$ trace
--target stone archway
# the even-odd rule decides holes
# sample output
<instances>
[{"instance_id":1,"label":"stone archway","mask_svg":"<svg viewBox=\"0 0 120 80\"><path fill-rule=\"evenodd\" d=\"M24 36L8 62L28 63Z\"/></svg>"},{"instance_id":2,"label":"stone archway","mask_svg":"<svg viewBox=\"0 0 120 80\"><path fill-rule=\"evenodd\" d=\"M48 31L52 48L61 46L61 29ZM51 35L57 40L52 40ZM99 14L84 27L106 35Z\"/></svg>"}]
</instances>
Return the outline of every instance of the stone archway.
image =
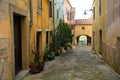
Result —
<instances>
[{"instance_id":1,"label":"stone archway","mask_svg":"<svg viewBox=\"0 0 120 80\"><path fill-rule=\"evenodd\" d=\"M77 45L86 46L91 46L91 37L87 35L82 34L84 35L80 35L76 37Z\"/></svg>"}]
</instances>

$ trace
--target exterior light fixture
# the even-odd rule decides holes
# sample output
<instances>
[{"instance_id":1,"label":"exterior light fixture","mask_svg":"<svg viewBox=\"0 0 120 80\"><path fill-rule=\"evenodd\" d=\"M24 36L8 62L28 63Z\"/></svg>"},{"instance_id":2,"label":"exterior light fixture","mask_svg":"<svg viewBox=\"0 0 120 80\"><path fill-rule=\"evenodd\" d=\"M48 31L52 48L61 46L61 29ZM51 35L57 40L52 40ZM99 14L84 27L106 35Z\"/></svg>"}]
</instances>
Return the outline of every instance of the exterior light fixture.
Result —
<instances>
[{"instance_id":1,"label":"exterior light fixture","mask_svg":"<svg viewBox=\"0 0 120 80\"><path fill-rule=\"evenodd\" d=\"M94 11L91 9L89 10L84 10L84 13L82 14L87 15L87 11Z\"/></svg>"}]
</instances>

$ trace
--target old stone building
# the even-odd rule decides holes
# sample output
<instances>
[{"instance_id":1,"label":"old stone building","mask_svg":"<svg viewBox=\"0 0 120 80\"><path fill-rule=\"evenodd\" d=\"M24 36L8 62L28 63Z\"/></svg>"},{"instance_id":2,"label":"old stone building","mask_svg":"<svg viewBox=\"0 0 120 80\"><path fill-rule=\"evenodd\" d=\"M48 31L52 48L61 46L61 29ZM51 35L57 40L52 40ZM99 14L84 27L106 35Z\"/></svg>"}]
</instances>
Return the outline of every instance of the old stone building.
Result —
<instances>
[{"instance_id":1,"label":"old stone building","mask_svg":"<svg viewBox=\"0 0 120 80\"><path fill-rule=\"evenodd\" d=\"M80 40L79 40L81 36L86 36L87 40L86 38L87 42L87 45L91 45L92 33L92 19L77 19L79 20L75 20L75 26L74 33L75 41L74 39L74 44L77 45L79 44Z\"/></svg>"},{"instance_id":2,"label":"old stone building","mask_svg":"<svg viewBox=\"0 0 120 80\"><path fill-rule=\"evenodd\" d=\"M33 9L31 17L32 16L33 16L32 20L32 24L30 28L30 53L31 51L30 55L30 59L31 57L30 62L32 62L34 58L34 57L32 53L32 52L34 49L38 49L39 53L40 51L41 62L45 51L45 49L48 45L49 47L49 45L51 42L51 36L52 36L51 32L53 28L53 18L52 20L53 14L53 2L50 0L33 0L31 6L32 4L32 11Z\"/></svg>"},{"instance_id":3,"label":"old stone building","mask_svg":"<svg viewBox=\"0 0 120 80\"><path fill-rule=\"evenodd\" d=\"M29 27L30 29L29 22L30 18L29 17L29 2L26 0L0 0L0 79L3 80L13 80L13 79L15 76L20 70L28 68L29 62L29 44Z\"/></svg>"},{"instance_id":4,"label":"old stone building","mask_svg":"<svg viewBox=\"0 0 120 80\"><path fill-rule=\"evenodd\" d=\"M120 9L119 11L120 1L118 0L94 0L93 5L93 39L94 37L93 42L93 48L96 52L97 54L101 54L101 55L106 62L113 68L114 68L116 72L120 73L120 35L119 37L120 33L120 29L119 25L120 25L119 21L120 17L119 18L120 14L119 13Z\"/></svg>"},{"instance_id":5,"label":"old stone building","mask_svg":"<svg viewBox=\"0 0 120 80\"><path fill-rule=\"evenodd\" d=\"M52 4L54 3L50 0L0 0L0 80L11 80L15 79L15 76L21 71L29 68L29 64L32 62L33 62L34 55L32 54L32 50L37 49L38 49L40 53L41 60L42 62L43 55L46 47L51 41L51 32L53 25L53 21L52 19L53 15L52 11L53 7Z\"/></svg>"},{"instance_id":6,"label":"old stone building","mask_svg":"<svg viewBox=\"0 0 120 80\"><path fill-rule=\"evenodd\" d=\"M71 2L70 4L69 0L64 0L64 22L68 24L71 28L72 29L75 23L75 18L74 20L75 12L75 8L71 6Z\"/></svg>"},{"instance_id":7,"label":"old stone building","mask_svg":"<svg viewBox=\"0 0 120 80\"><path fill-rule=\"evenodd\" d=\"M70 17L72 7L69 1L70 0L64 0L64 22L70 25L71 23L71 15Z\"/></svg>"}]
</instances>

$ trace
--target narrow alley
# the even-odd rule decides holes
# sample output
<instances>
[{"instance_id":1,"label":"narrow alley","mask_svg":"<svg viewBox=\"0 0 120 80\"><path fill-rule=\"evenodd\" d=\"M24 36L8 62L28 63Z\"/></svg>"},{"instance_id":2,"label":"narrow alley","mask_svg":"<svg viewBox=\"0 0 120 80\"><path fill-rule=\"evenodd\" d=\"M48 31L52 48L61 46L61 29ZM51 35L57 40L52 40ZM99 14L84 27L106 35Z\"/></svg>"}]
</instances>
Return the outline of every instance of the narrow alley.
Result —
<instances>
[{"instance_id":1,"label":"narrow alley","mask_svg":"<svg viewBox=\"0 0 120 80\"><path fill-rule=\"evenodd\" d=\"M0 0L0 80L120 80L120 0ZM35 74L29 74L33 72Z\"/></svg>"},{"instance_id":2,"label":"narrow alley","mask_svg":"<svg viewBox=\"0 0 120 80\"><path fill-rule=\"evenodd\" d=\"M68 50L67 54L58 56L55 60L46 62L45 64L44 71L43 71L40 73L32 75L31 74L27 74L25 78L22 80L120 80L120 76L115 73L104 61L100 59L97 55L93 54L94 53L91 49L91 47L75 47L74 49L70 50Z\"/></svg>"}]
</instances>

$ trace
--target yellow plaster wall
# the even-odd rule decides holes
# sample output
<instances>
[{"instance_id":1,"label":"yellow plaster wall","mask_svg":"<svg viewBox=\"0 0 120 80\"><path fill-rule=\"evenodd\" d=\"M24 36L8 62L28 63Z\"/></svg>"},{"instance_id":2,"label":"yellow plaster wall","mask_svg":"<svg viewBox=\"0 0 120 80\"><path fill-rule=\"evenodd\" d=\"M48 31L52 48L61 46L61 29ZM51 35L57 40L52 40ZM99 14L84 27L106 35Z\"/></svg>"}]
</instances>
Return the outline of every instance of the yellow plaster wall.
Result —
<instances>
[{"instance_id":1,"label":"yellow plaster wall","mask_svg":"<svg viewBox=\"0 0 120 80\"><path fill-rule=\"evenodd\" d=\"M120 35L119 37L120 33L120 25L119 27L120 23L120 13L119 15L120 9L120 1L118 0L106 0L106 41L105 43L107 47L106 50L107 55L106 53L105 56L105 57L108 56L108 58L106 58L106 60L111 66L112 67L120 74L120 48L119 44L120 38L119 40ZM112 5L114 6L111 6Z\"/></svg>"},{"instance_id":2,"label":"yellow plaster wall","mask_svg":"<svg viewBox=\"0 0 120 80\"><path fill-rule=\"evenodd\" d=\"M94 0L93 7L95 7L95 19L93 19L93 31L95 34L93 35L96 35L92 37L94 37L94 41L95 41L93 46L96 46L94 47L97 54L99 51L99 31L102 30L102 33L106 34L105 24L106 26L105 21L106 21L105 18L106 20L105 13L105 6L106 2L105 4L106 1L105 0L101 0L101 7L102 5L101 10L101 15L99 15L99 0ZM102 35L102 40L103 38L102 42L105 42L106 40L106 35Z\"/></svg>"},{"instance_id":3,"label":"yellow plaster wall","mask_svg":"<svg viewBox=\"0 0 120 80\"><path fill-rule=\"evenodd\" d=\"M87 35L91 37L92 37L92 25L76 25L75 27L74 38L75 36L75 41L74 41L76 46L77 42L76 38L81 35ZM82 27L85 27L84 31L83 29L82 31Z\"/></svg>"},{"instance_id":4,"label":"yellow plaster wall","mask_svg":"<svg viewBox=\"0 0 120 80\"><path fill-rule=\"evenodd\" d=\"M5 64L1 66L0 64L1 68L3 66L4 68L3 69L5 68L4 72L2 73L2 77L0 77L4 80L13 80L14 76L13 63L13 55L12 44L13 46L12 41L13 43L12 35L13 37L12 33L11 18L12 17L10 13L11 9L10 11L10 5L14 5L15 7L20 8L20 9L25 11L29 11L28 5L28 3L29 5L28 0L8 0L10 1L6 0L0 0L0 37L1 41L3 39L7 39L7 43L5 43L3 44L7 46L7 50L6 54L7 58L5 59L8 59L4 61L7 61L3 63ZM0 44L0 48L3 48L4 46ZM1 59L3 58L0 58L0 61ZM27 16L30 14L26 15ZM3 56L0 56L1 57Z\"/></svg>"},{"instance_id":5,"label":"yellow plaster wall","mask_svg":"<svg viewBox=\"0 0 120 80\"><path fill-rule=\"evenodd\" d=\"M41 37L42 39L40 43L41 43L41 51L40 49L41 60L41 62L45 51L46 45L46 31L49 31L49 33L52 29L53 28L52 17L49 17L49 0L42 0L42 11L38 13L38 5L37 0L33 0L33 26L31 28L31 40L30 38L31 49L29 50L32 50L29 52L32 52L33 48L34 49L35 46L36 48L36 33L37 31L41 32ZM31 60L30 58L30 62L33 62L34 56L33 57L32 53L30 55Z\"/></svg>"},{"instance_id":6,"label":"yellow plaster wall","mask_svg":"<svg viewBox=\"0 0 120 80\"><path fill-rule=\"evenodd\" d=\"M119 15L120 9L119 11L120 1L118 0L101 0L102 2L102 14L103 15L99 16L99 8L98 3L99 5L98 1L100 0L94 0L93 7L95 7L96 11L95 9L95 20L93 20L93 30L95 33L94 42L95 40L95 49L96 53L99 53L99 31L101 28L102 32L102 56L105 61L113 68L114 68L116 72L120 73L120 67L119 69L120 63L120 48L119 44L120 46L119 41L120 29L119 25L120 25L119 21L120 19L120 13Z\"/></svg>"}]
</instances>

